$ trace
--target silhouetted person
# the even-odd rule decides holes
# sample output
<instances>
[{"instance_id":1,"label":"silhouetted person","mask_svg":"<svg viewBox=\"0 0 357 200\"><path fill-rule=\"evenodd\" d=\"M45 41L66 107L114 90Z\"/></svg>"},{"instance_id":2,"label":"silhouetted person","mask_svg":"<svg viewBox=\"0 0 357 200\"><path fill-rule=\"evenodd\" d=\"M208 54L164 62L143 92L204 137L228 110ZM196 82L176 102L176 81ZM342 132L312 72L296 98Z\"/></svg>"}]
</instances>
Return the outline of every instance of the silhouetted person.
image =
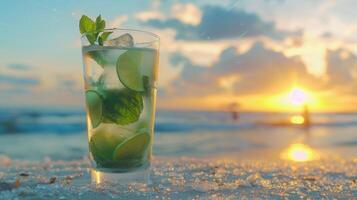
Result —
<instances>
[{"instance_id":1,"label":"silhouetted person","mask_svg":"<svg viewBox=\"0 0 357 200\"><path fill-rule=\"evenodd\" d=\"M310 113L308 107L307 103L306 105L305 103L304 108L302 115L304 119L304 126L306 127L310 127L311 123L310 117Z\"/></svg>"},{"instance_id":2,"label":"silhouetted person","mask_svg":"<svg viewBox=\"0 0 357 200\"><path fill-rule=\"evenodd\" d=\"M236 121L240 118L238 117L240 117L238 112L236 111L232 111L232 119Z\"/></svg>"},{"instance_id":3,"label":"silhouetted person","mask_svg":"<svg viewBox=\"0 0 357 200\"><path fill-rule=\"evenodd\" d=\"M238 112L239 106L237 103L233 103L228 106L231 113L232 118L234 121L238 121L240 117L239 110Z\"/></svg>"}]
</instances>

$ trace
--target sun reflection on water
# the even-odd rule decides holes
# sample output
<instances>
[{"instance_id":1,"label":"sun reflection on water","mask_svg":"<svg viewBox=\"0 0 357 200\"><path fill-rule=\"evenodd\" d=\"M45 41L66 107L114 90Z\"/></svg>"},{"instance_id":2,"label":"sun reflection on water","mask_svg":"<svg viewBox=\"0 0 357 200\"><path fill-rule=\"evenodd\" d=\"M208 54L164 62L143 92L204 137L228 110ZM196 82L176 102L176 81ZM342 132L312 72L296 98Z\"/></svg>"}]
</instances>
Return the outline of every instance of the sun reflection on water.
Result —
<instances>
[{"instance_id":1,"label":"sun reflection on water","mask_svg":"<svg viewBox=\"0 0 357 200\"><path fill-rule=\"evenodd\" d=\"M298 115L294 115L296 116L292 116L290 119L290 121L292 124L299 125L304 124L305 120L303 116Z\"/></svg>"},{"instance_id":2,"label":"sun reflection on water","mask_svg":"<svg viewBox=\"0 0 357 200\"><path fill-rule=\"evenodd\" d=\"M299 143L298 143L290 145L286 150L284 150L281 156L283 159L298 162L304 162L311 161L319 159L319 156L317 152L313 149L307 145Z\"/></svg>"}]
</instances>

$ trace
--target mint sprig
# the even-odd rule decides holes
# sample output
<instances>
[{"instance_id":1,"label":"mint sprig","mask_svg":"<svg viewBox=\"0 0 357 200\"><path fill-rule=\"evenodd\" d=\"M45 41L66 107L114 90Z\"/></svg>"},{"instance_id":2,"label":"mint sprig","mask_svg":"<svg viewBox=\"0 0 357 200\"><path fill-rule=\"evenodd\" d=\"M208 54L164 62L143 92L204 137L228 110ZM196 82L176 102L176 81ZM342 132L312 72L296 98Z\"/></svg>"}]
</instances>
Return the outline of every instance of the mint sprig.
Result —
<instances>
[{"instance_id":1,"label":"mint sprig","mask_svg":"<svg viewBox=\"0 0 357 200\"><path fill-rule=\"evenodd\" d=\"M79 23L79 29L81 34L85 34L87 39L91 45L97 44L103 46L104 41L106 41L112 32L103 32L105 28L106 24L105 20L103 19L102 19L101 15L98 16L95 21L94 21L87 16L86 15L82 15L82 16Z\"/></svg>"}]
</instances>

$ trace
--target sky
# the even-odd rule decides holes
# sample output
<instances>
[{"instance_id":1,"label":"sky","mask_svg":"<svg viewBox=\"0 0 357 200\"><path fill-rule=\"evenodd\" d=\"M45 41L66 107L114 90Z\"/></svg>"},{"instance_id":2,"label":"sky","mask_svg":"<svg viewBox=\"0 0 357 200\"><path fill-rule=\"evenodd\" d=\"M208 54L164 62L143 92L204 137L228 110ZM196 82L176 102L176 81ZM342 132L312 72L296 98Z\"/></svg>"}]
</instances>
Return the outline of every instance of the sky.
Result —
<instances>
[{"instance_id":1,"label":"sky","mask_svg":"<svg viewBox=\"0 0 357 200\"><path fill-rule=\"evenodd\" d=\"M201 1L173 0L142 0L120 1L68 0L64 3L58 0L38 0L18 1L2 0L0 10L0 106L8 108L16 107L31 108L82 108L84 104L83 95L83 78L80 38L78 22L82 14L94 17L100 14L107 20L108 27L131 28L150 31L159 35L161 40L159 78L158 109L181 109L222 110L233 104L239 105L242 110L267 111L287 111L295 109L286 99L294 88L302 90L308 98L307 102L313 111L357 111L357 14L356 10L357 2L353 0L303 0L299 1L281 0L211 0Z\"/></svg>"}]
</instances>

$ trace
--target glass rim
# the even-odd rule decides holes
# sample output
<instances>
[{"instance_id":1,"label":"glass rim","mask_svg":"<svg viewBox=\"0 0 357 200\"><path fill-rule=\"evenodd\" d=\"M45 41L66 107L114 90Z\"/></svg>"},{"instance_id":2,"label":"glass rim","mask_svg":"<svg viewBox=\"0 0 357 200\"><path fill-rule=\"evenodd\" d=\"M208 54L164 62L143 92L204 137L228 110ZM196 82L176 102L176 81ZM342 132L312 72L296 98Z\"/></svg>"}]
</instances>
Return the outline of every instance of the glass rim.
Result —
<instances>
[{"instance_id":1,"label":"glass rim","mask_svg":"<svg viewBox=\"0 0 357 200\"><path fill-rule=\"evenodd\" d=\"M143 42L146 43L151 43L158 42L160 41L160 37L156 34L148 31L135 29L127 28L110 28L106 29L102 29L104 30L98 32L102 32L119 31L128 31L139 32L147 34L152 36L154 39L151 41ZM93 31L91 32L86 32L82 34L81 35L81 39L83 39L86 35L97 32L97 31Z\"/></svg>"}]
</instances>

